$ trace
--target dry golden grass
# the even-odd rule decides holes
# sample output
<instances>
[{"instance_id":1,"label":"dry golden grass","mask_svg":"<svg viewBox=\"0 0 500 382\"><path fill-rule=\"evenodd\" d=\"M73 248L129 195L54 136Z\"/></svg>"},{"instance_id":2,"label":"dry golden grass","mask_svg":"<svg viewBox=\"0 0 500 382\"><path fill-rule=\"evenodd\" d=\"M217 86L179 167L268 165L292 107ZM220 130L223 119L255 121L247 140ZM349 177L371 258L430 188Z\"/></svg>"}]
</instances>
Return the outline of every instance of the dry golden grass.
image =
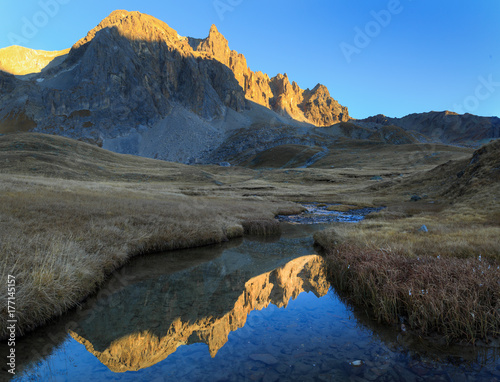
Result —
<instances>
[{"instance_id":1,"label":"dry golden grass","mask_svg":"<svg viewBox=\"0 0 500 382\"><path fill-rule=\"evenodd\" d=\"M431 267L396 280L390 293L402 293L407 287L418 288L422 282L439 282L440 266L456 269L477 260L479 253L491 266L499 263L500 203L495 197L500 194L499 182L488 182L486 177L498 167L493 163L480 169L482 176L476 181L477 166L465 173L458 188L455 183L456 173L469 159L456 162L452 170L446 166L427 171L446 160L464 158L471 150L438 146L404 145L392 147L360 143L344 144L310 168L257 171L240 167L190 166L116 154L65 138L35 134L0 135L0 282L4 283L8 274L15 274L17 283L16 300L20 332L25 332L68 310L98 288L108 274L125 263L132 256L153 252L215 243L246 234L274 235L279 231L274 214L298 214L303 208L288 201L341 203L343 208L388 205L386 209L359 225L351 225L318 235L315 239L329 251L332 263L340 270L360 259L386 257L384 261L342 272L344 286L362 279L363 269L374 269L382 273L391 271L386 265L410 269L425 256L427 265L440 256L434 272ZM408 299L396 305L412 324L425 332L445 327L442 318L430 320L427 326L413 310L424 310L428 303L413 306ZM463 336L471 340L496 330L490 314L474 313L474 317L482 317L483 329L468 323L474 329ZM0 324L5 328L6 296L0 295ZM498 289L493 289L492 299L478 306L498 307ZM408 202L410 194L429 193L429 198L416 203ZM462 297L452 295L439 295L441 299L452 298L453 304L444 306L450 310ZM384 290L371 288L376 300L385 300ZM346 260L349 253L343 250L341 257L334 251L348 248L358 257ZM455 332L442 328L441 333L452 339ZM417 231L424 223L429 229L428 234ZM383 176L383 181L372 181L373 176ZM441 288L449 293L460 289ZM431 156L434 149L439 151L439 156ZM476 305L465 305L476 311Z\"/></svg>"},{"instance_id":2,"label":"dry golden grass","mask_svg":"<svg viewBox=\"0 0 500 382\"><path fill-rule=\"evenodd\" d=\"M246 220L242 222L243 229L245 234L249 235L272 236L279 235L281 232L280 226L277 220L264 219L266 220L253 220Z\"/></svg>"},{"instance_id":3,"label":"dry golden grass","mask_svg":"<svg viewBox=\"0 0 500 382\"><path fill-rule=\"evenodd\" d=\"M235 175L231 168L224 176L207 172L215 167L202 168L115 154L83 143L59 137L36 134L14 134L0 137L0 274L0 282L5 284L8 274L16 276L16 313L19 333L23 333L68 310L98 288L110 273L127 262L130 257L146 253L218 243L244 234L244 230L264 234L276 233L278 229L273 218L278 213L299 213L300 207L292 203L275 201L271 198L247 197L242 195L263 184L244 183L251 178L244 169ZM0 298L0 323L3 329L0 336L6 336L7 299L4 293ZM243 183L239 193L232 190L221 191L216 179L235 184Z\"/></svg>"},{"instance_id":4,"label":"dry golden grass","mask_svg":"<svg viewBox=\"0 0 500 382\"><path fill-rule=\"evenodd\" d=\"M429 171L421 171L399 182L386 182L365 188L378 196L378 201L389 206L358 225L338 226L315 235L316 242L326 250L333 286L356 305L363 306L383 322L396 323L403 318L410 327L425 334L436 332L444 335L447 341L464 340L474 342L479 339L487 341L492 337L500 337L500 141L495 141L475 152L471 158L443 164ZM410 194L429 194L418 202L409 202ZM424 224L429 232L420 229Z\"/></svg>"},{"instance_id":5,"label":"dry golden grass","mask_svg":"<svg viewBox=\"0 0 500 382\"><path fill-rule=\"evenodd\" d=\"M339 225L315 235L316 242L326 250L332 284L338 291L356 305L363 306L381 322L396 323L403 317L408 327L424 334L438 333L444 336L447 341L466 340L472 343L479 339L487 341L492 337L500 337L500 225L498 220L500 203L490 198L490 204L483 204L486 197L476 193L472 199L464 199L456 203L429 204L425 202L398 202L357 225ZM494 183L484 194L491 195L490 190L497 188ZM420 231L424 224L429 232Z\"/></svg>"},{"instance_id":6,"label":"dry golden grass","mask_svg":"<svg viewBox=\"0 0 500 382\"><path fill-rule=\"evenodd\" d=\"M128 184L109 184L38 178L18 177L0 175L0 251L2 258L0 265L1 282L6 282L8 273L16 277L16 313L21 334L74 306L100 285L108 274L125 263L132 256L161 251L205 245L225 241L243 234L244 228L251 227L251 233L267 233L270 226L276 231L274 216L278 210L288 206L270 202L224 198L194 197L171 193L162 193L161 189L135 190ZM2 328L6 328L6 297L2 295L0 300Z\"/></svg>"},{"instance_id":7,"label":"dry golden grass","mask_svg":"<svg viewBox=\"0 0 500 382\"><path fill-rule=\"evenodd\" d=\"M354 244L360 248L379 249L387 249L413 257L422 255L461 257L476 256L480 254L494 261L500 261L500 226L489 219L482 219L480 215L453 214L449 212L438 215L421 213L408 217L393 211L382 213L377 213L375 218L368 219L354 227L348 226L335 229L335 240ZM428 228L427 234L419 229L424 225Z\"/></svg>"},{"instance_id":8,"label":"dry golden grass","mask_svg":"<svg viewBox=\"0 0 500 382\"><path fill-rule=\"evenodd\" d=\"M445 258L431 256L413 257L387 249L369 250L341 243L331 253L328 264L328 270L332 284L340 293L357 306L365 307L369 311L381 322L394 324L404 322L408 327L425 335L436 333L443 335L447 341L466 340L473 343L479 339L487 341L491 338L500 336L500 288L498 284L499 264L479 258L475 259Z\"/></svg>"},{"instance_id":9,"label":"dry golden grass","mask_svg":"<svg viewBox=\"0 0 500 382\"><path fill-rule=\"evenodd\" d=\"M499 243L500 227L466 227L440 226L440 231L432 234L410 231L402 232L390 224L376 226L370 223L349 231L323 232L315 236L316 242L327 250L329 272L333 287L357 306L364 306L381 322L396 323L403 317L408 327L424 334L438 333L444 335L447 341L466 340L473 343L478 339L486 340L500 336L500 248Z\"/></svg>"}]
</instances>

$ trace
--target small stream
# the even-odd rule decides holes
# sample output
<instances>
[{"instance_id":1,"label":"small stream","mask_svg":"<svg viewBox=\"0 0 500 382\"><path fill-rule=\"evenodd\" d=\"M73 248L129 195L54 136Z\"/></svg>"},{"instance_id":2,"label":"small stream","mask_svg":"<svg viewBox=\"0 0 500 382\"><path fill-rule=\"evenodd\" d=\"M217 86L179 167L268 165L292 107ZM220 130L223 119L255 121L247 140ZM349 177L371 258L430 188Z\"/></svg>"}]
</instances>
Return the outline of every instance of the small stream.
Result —
<instances>
[{"instance_id":1,"label":"small stream","mask_svg":"<svg viewBox=\"0 0 500 382\"><path fill-rule=\"evenodd\" d=\"M346 211L339 211L335 210L337 204L329 204L309 203L302 206L306 209L303 213L296 215L278 215L277 218L279 221L297 224L327 224L336 222L351 223L355 223L363 220L366 215L373 212L377 212L383 209L385 207L374 207L356 208Z\"/></svg>"},{"instance_id":2,"label":"small stream","mask_svg":"<svg viewBox=\"0 0 500 382\"><path fill-rule=\"evenodd\" d=\"M325 226L282 223L283 235L266 239L248 237L213 246L138 257L114 274L98 293L81 306L50 325L18 340L16 352L18 373L13 381L325 381L500 381L499 350L467 347L440 348L391 327L381 326L365 315L350 308L342 302L326 279L324 259L314 253L312 234Z\"/></svg>"}]
</instances>

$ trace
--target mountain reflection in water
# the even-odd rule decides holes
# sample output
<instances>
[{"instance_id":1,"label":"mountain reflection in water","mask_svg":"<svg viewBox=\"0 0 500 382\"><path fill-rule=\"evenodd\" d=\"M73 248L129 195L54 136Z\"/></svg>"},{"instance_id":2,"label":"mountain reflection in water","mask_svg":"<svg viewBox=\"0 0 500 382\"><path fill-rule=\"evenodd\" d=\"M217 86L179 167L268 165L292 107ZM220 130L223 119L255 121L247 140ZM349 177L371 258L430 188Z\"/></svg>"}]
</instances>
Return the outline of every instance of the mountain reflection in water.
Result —
<instances>
[{"instance_id":1,"label":"mountain reflection in water","mask_svg":"<svg viewBox=\"0 0 500 382\"><path fill-rule=\"evenodd\" d=\"M496 349L458 346L449 348L437 347L419 337L401 333L397 328L379 325L368 316L343 302L325 279L323 259L314 254L312 234L319 226L284 224L284 233L281 238L246 238L221 245L139 257L114 274L95 296L87 300L82 307L16 341L16 365L19 371L12 381L117 381L161 381L318 380L332 381L343 380L393 381L458 380L495 380L500 378L499 354ZM4 352L6 344L0 344L0 350Z\"/></svg>"},{"instance_id":2,"label":"mountain reflection in water","mask_svg":"<svg viewBox=\"0 0 500 382\"><path fill-rule=\"evenodd\" d=\"M108 297L109 308L96 311L90 306L88 314L71 333L72 337L82 344L113 372L121 372L149 367L164 359L182 345L201 342L207 344L212 358L227 341L229 333L244 326L249 312L267 307L271 303L279 307L286 307L290 299L294 299L302 292L312 292L318 297L326 295L330 286L325 277L323 259L317 255L306 255L291 260L279 252L262 254L258 252L248 253L247 247L246 254L230 251L211 261L170 274L156 276L128 285L121 290Z\"/></svg>"}]
</instances>

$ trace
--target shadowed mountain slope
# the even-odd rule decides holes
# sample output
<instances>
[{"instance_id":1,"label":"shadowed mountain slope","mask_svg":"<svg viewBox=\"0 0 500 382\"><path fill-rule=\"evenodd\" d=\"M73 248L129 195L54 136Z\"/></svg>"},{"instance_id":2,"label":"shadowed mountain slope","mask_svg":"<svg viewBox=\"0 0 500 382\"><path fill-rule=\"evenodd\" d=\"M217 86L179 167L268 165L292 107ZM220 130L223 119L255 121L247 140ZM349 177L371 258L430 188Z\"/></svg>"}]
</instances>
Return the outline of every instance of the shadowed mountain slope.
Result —
<instances>
[{"instance_id":1,"label":"shadowed mountain slope","mask_svg":"<svg viewBox=\"0 0 500 382\"><path fill-rule=\"evenodd\" d=\"M500 138L500 118L496 117L482 117L470 114L466 114L462 115L447 111L442 112L437 112L419 113L411 114L401 118L391 118L380 114L363 120L355 121L359 123L365 123L371 127L378 126L395 125L407 130L412 130L429 137L436 141L444 143L459 144L469 144L476 145L487 142L492 139Z\"/></svg>"},{"instance_id":2,"label":"shadowed mountain slope","mask_svg":"<svg viewBox=\"0 0 500 382\"><path fill-rule=\"evenodd\" d=\"M399 119L379 115L363 120L350 119L347 109L332 98L327 88L319 83L312 89L302 89L284 73L271 78L265 73L250 70L243 55L229 48L228 42L213 24L206 38L202 39L181 36L164 22L146 14L118 10L113 12L68 51L52 52L36 51L19 47L11 47L0 50L0 133L36 132L60 135L88 142L115 152L185 163L214 163L231 160L241 163L263 151L282 145L303 145L324 148L342 139L375 141L393 145L433 142L478 145L500 135L500 119L479 117L468 114L461 116L448 112L415 114Z\"/></svg>"},{"instance_id":3,"label":"shadowed mountain slope","mask_svg":"<svg viewBox=\"0 0 500 382\"><path fill-rule=\"evenodd\" d=\"M137 12L115 11L74 45L62 62L57 61L41 70L34 61L30 67L25 58L17 71L10 67L0 74L0 133L19 131L33 131L62 135L87 141L117 152L184 162L203 160L211 150L220 146L235 127L247 127L259 121L283 125L296 126L324 125L348 118L347 110L330 97L327 88L318 85L314 90L302 90L285 75L270 79L264 74L250 71L243 56L229 49L227 41L213 25L206 39L196 39L180 36L165 23L151 16ZM14 76L7 71L18 75L24 67L25 76ZM6 57L0 56L1 63Z\"/></svg>"}]
</instances>

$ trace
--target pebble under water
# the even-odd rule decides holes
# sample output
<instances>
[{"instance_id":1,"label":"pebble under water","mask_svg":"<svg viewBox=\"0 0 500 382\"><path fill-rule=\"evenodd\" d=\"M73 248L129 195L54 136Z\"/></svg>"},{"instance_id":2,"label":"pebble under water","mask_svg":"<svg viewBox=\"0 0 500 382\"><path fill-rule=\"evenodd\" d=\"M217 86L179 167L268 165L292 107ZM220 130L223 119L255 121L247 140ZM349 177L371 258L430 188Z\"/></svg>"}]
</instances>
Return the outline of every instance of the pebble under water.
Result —
<instances>
[{"instance_id":1,"label":"pebble under water","mask_svg":"<svg viewBox=\"0 0 500 382\"><path fill-rule=\"evenodd\" d=\"M396 328L380 326L368 317L352 309L341 300L327 282L322 258L314 253L312 234L319 227L287 224L281 237L268 239L250 238L215 246L140 257L115 274L95 297L91 298L81 307L52 324L20 339L18 343L18 369L23 369L13 380L20 381L338 381L500 381L500 364L495 349L467 348L439 348L401 332Z\"/></svg>"}]
</instances>

